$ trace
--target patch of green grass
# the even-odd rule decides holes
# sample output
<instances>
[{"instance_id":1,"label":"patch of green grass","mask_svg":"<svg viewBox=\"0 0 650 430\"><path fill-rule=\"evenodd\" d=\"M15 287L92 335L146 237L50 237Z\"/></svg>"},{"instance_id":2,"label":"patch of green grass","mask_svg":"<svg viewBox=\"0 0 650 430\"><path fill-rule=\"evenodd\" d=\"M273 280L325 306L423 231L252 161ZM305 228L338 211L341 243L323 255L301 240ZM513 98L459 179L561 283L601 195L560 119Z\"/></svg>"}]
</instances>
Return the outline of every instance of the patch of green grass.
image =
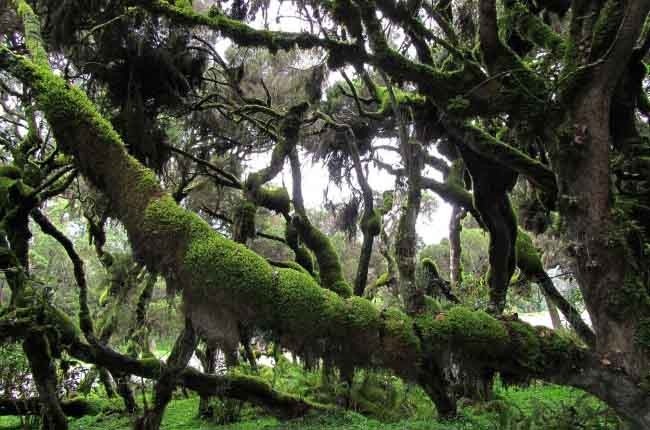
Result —
<instances>
[{"instance_id":1,"label":"patch of green grass","mask_svg":"<svg viewBox=\"0 0 650 430\"><path fill-rule=\"evenodd\" d=\"M250 406L242 408L239 422L221 425L214 419L202 419L197 416L199 397L177 397L168 406L162 425L161 430L516 430L571 430L578 428L593 430L616 430L624 428L623 424L602 402L576 389L540 383L535 383L528 387L507 387L496 381L494 400L473 404L461 402L459 417L453 421L438 421L428 399L419 399L423 394L403 382L383 373L379 373L373 377L385 384L390 383L399 394L403 406L388 415L375 414L373 418L354 411L337 410L326 413L313 413L299 419L284 421L269 416L261 409ZM92 400L100 403L102 412L97 415L70 420L70 430L131 430L134 418L120 412L121 400L91 396ZM262 376L273 381L276 387L309 396L321 381L319 373L301 372L291 363L281 360L275 374L269 369L262 369ZM0 417L0 430L22 430L18 417ZM375 397L367 392L368 400ZM373 385L373 390L377 390L380 385Z\"/></svg>"},{"instance_id":2,"label":"patch of green grass","mask_svg":"<svg viewBox=\"0 0 650 430\"><path fill-rule=\"evenodd\" d=\"M19 429L21 424L20 418L19 417L11 416L0 416L0 429L8 430L13 429Z\"/></svg>"}]
</instances>

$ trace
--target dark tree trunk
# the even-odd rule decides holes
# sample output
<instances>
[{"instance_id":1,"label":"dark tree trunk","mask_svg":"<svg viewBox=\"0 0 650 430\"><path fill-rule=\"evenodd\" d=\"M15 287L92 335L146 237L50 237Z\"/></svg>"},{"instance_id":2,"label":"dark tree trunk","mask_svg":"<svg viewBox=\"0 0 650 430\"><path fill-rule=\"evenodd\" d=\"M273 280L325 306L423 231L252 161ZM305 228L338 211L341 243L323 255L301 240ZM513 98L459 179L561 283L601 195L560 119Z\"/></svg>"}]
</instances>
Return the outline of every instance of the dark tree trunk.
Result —
<instances>
[{"instance_id":1,"label":"dark tree trunk","mask_svg":"<svg viewBox=\"0 0 650 430\"><path fill-rule=\"evenodd\" d=\"M98 368L98 372L99 378L105 390L106 394L108 398L113 398L115 395L115 383L112 376L108 370L104 368Z\"/></svg>"},{"instance_id":2,"label":"dark tree trunk","mask_svg":"<svg viewBox=\"0 0 650 430\"><path fill-rule=\"evenodd\" d=\"M67 430L68 427L67 420L60 403L57 394L57 381L56 372L53 359L50 352L50 346L48 341L45 336L39 333L32 333L23 341L23 349L29 362L32 373L39 395L43 410L43 430Z\"/></svg>"},{"instance_id":3,"label":"dark tree trunk","mask_svg":"<svg viewBox=\"0 0 650 430\"><path fill-rule=\"evenodd\" d=\"M462 227L461 222L466 214L466 210L454 204L452 211L449 230L450 272L450 286L452 291L454 291L462 284L462 275L461 254L462 250L461 245L461 235Z\"/></svg>"},{"instance_id":4,"label":"dark tree trunk","mask_svg":"<svg viewBox=\"0 0 650 430\"><path fill-rule=\"evenodd\" d=\"M364 230L363 235L363 239L356 277L355 276L354 294L358 296L363 296L366 287L368 272L373 246L375 236L371 232L366 233Z\"/></svg>"},{"instance_id":5,"label":"dark tree trunk","mask_svg":"<svg viewBox=\"0 0 650 430\"><path fill-rule=\"evenodd\" d=\"M216 369L216 357L217 349L206 344L204 353L201 361L202 363L204 373L209 374L213 374ZM206 395L201 395L199 405L199 416L204 417L209 417L213 416L214 411L210 404L211 397Z\"/></svg>"},{"instance_id":6,"label":"dark tree trunk","mask_svg":"<svg viewBox=\"0 0 650 430\"><path fill-rule=\"evenodd\" d=\"M424 370L419 379L420 384L436 406L438 416L442 419L451 419L455 417L457 413L457 408L456 399L448 392L449 384L445 379L441 368L436 364L435 359L429 359L425 364L423 370Z\"/></svg>"},{"instance_id":7,"label":"dark tree trunk","mask_svg":"<svg viewBox=\"0 0 650 430\"><path fill-rule=\"evenodd\" d=\"M38 416L42 415L42 402L40 398L14 399L8 399L0 398L0 415L7 416ZM87 415L95 414L100 411L90 402L82 398L77 398L61 401L61 407L66 416L78 418Z\"/></svg>"},{"instance_id":8,"label":"dark tree trunk","mask_svg":"<svg viewBox=\"0 0 650 430\"><path fill-rule=\"evenodd\" d=\"M116 378L117 391L121 398L124 404L125 410L127 413L132 414L136 413L138 411L138 407L135 398L134 392L130 382L130 375L124 374L120 375Z\"/></svg>"},{"instance_id":9,"label":"dark tree trunk","mask_svg":"<svg viewBox=\"0 0 650 430\"><path fill-rule=\"evenodd\" d=\"M194 329L190 320L186 319L184 329L177 339L173 348L167 361L167 367L158 380L155 386L154 393L154 402L153 409L145 412L144 416L138 419L135 424L135 430L158 430L160 426L166 408L179 381L178 379L181 373L186 367L196 347L197 339Z\"/></svg>"},{"instance_id":10,"label":"dark tree trunk","mask_svg":"<svg viewBox=\"0 0 650 430\"><path fill-rule=\"evenodd\" d=\"M551 320L553 328L556 330L562 329L563 327L557 307L554 303L544 291L543 293L548 310Z\"/></svg>"}]
</instances>

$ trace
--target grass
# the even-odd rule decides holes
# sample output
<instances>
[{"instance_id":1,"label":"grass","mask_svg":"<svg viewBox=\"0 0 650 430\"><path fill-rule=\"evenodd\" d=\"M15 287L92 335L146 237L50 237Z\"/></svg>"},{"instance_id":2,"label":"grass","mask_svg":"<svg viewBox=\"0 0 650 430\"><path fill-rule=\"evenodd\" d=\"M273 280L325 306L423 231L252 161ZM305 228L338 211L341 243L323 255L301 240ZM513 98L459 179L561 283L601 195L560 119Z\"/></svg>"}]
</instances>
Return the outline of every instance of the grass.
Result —
<instances>
[{"instance_id":1,"label":"grass","mask_svg":"<svg viewBox=\"0 0 650 430\"><path fill-rule=\"evenodd\" d=\"M314 414L292 421L280 421L272 417L264 416L263 411L250 407L244 408L239 422L221 425L214 421L197 418L198 397L174 399L168 407L161 430L396 430L500 430L517 429L526 430L541 429L566 430L580 428L595 430L624 429L621 423L597 400L571 388L542 384L537 384L527 388L507 388L497 384L495 400L475 405L465 405L461 407L460 417L455 421L441 422L431 417L415 417L385 422L350 411L340 411L324 414ZM95 416L88 416L70 421L70 430L126 430L132 428L132 418L118 412L119 400L103 400L103 412ZM0 430L20 430L20 423L17 417L0 417Z\"/></svg>"},{"instance_id":2,"label":"grass","mask_svg":"<svg viewBox=\"0 0 650 430\"><path fill-rule=\"evenodd\" d=\"M200 419L197 415L199 399L195 395L187 398L178 393L167 409L162 425L162 430L400 430L572 430L578 428L592 430L616 430L625 428L615 415L598 400L576 389L540 383L535 383L527 387L507 387L496 381L493 400L473 404L461 402L459 416L455 421L440 421L436 419L435 408L424 392L417 386L407 384L388 373L359 371L351 389L351 410L340 410L329 413L312 414L296 420L281 421L267 415L261 409L231 401L224 403L215 400L215 419ZM262 367L260 376L268 380L278 390L332 404L341 404L342 393L347 393L347 388L339 383L323 384L321 372L308 372L282 358L274 369ZM132 417L123 414L120 399L104 399L97 390L88 398L100 406L101 412L97 415L70 420L70 430L126 430L132 428ZM0 417L0 430L21 430L19 418L15 417ZM224 420L223 416L236 416L235 422ZM249 372L245 366L237 371Z\"/></svg>"}]
</instances>

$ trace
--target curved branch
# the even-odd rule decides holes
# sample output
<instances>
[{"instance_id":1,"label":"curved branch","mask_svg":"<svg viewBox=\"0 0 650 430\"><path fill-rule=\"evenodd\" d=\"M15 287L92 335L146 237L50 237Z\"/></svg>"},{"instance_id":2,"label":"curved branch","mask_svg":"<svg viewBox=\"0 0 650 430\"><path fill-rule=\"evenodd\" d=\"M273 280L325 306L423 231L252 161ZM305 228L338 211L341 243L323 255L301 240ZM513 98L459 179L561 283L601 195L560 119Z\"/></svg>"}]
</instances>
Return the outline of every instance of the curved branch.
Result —
<instances>
[{"instance_id":1,"label":"curved branch","mask_svg":"<svg viewBox=\"0 0 650 430\"><path fill-rule=\"evenodd\" d=\"M196 157L188 152L181 149L177 148L172 145L165 145L165 147L172 151L192 160L193 161L202 166L217 173L221 177L225 178L221 183L230 187L239 189L243 188L241 182L232 174L207 161L200 158Z\"/></svg>"},{"instance_id":2,"label":"curved branch","mask_svg":"<svg viewBox=\"0 0 650 430\"><path fill-rule=\"evenodd\" d=\"M536 160L529 157L521 151L497 139L478 127L466 124L460 125L454 124L450 121L445 121L445 128L451 137L461 145L465 145L478 154L487 159L513 170L527 178L532 184L554 196L557 194L557 185L554 172L548 167Z\"/></svg>"},{"instance_id":3,"label":"curved branch","mask_svg":"<svg viewBox=\"0 0 650 430\"><path fill-rule=\"evenodd\" d=\"M87 296L88 292L86 281L83 261L75 250L72 242L60 231L56 228L38 208L34 208L30 213L33 220L38 224L42 231L55 239L65 250L74 267L74 274L79 290L79 303L80 307L79 314L79 320L80 326L87 340L92 343L97 342L94 332L92 318L88 306L88 300Z\"/></svg>"}]
</instances>

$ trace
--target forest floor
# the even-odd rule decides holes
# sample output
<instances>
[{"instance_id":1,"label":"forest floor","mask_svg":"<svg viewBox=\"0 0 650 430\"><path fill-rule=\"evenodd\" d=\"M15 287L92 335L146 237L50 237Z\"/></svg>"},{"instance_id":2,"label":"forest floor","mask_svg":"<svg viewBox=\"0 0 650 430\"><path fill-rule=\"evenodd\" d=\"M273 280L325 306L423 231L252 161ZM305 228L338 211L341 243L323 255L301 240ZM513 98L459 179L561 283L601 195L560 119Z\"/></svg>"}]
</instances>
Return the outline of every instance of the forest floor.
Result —
<instances>
[{"instance_id":1,"label":"forest floor","mask_svg":"<svg viewBox=\"0 0 650 430\"><path fill-rule=\"evenodd\" d=\"M413 393L403 398L402 403L391 417L387 416L373 418L350 410L325 413L315 413L302 418L289 421L280 421L264 414L262 410L237 403L224 407L223 403L213 419L201 419L197 416L198 398L194 396L184 397L180 392L169 406L163 421L162 430L388 430L476 430L589 429L593 430L608 429L625 429L624 425L606 408L597 400L574 389L543 384L536 384L526 388L497 386L494 400L472 405L466 404L461 407L459 418L453 421L438 421L434 412L423 404L417 404L420 400L408 399ZM70 420L70 430L127 430L132 428L132 417L122 413L119 400L99 397L91 393L90 400L100 405L97 415ZM20 419L16 417L0 417L0 430L23 430ZM236 421L225 425L219 422L224 420L223 410L229 410Z\"/></svg>"}]
</instances>

